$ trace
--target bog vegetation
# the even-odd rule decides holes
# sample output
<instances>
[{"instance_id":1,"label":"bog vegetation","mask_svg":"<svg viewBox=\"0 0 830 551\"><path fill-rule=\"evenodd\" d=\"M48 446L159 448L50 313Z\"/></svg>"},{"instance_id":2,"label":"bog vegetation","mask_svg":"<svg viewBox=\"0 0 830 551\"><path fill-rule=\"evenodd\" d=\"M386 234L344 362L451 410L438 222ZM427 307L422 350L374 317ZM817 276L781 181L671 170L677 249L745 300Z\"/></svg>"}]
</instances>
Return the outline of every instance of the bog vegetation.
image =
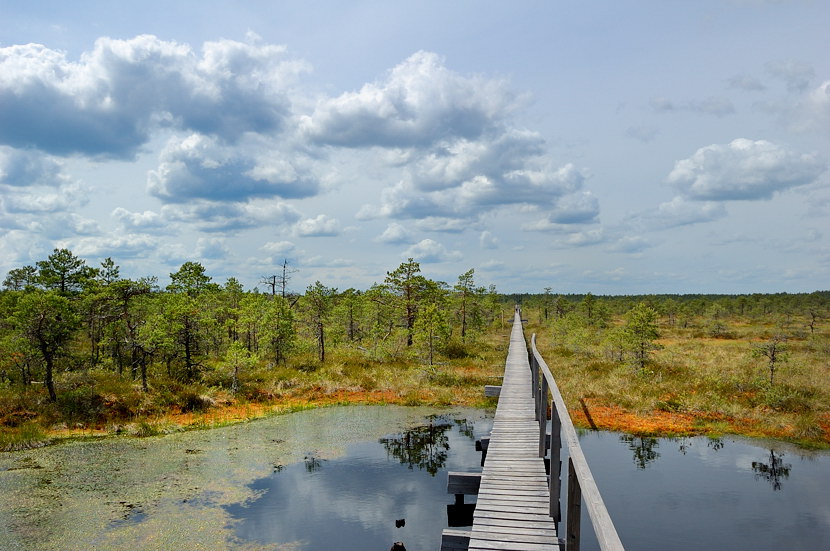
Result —
<instances>
[{"instance_id":1,"label":"bog vegetation","mask_svg":"<svg viewBox=\"0 0 830 551\"><path fill-rule=\"evenodd\" d=\"M409 258L367 290L331 288L318 281L299 293L291 293L291 270L286 264L261 280L264 290L245 290L235 278L215 283L199 262L186 262L170 276L170 284L161 289L156 278L126 279L111 258L94 268L67 249L57 249L45 260L9 271L0 294L0 449L9 450L41 445L58 436L118 433L146 436L187 426L211 426L275 412L336 403L391 403L419 405L488 405L480 390L501 375L514 303L522 303L529 334L534 331L578 423L638 433L696 433L735 432L784 438L815 446L830 444L830 332L827 327L830 292L788 295L596 297L592 295L505 295L477 283L472 268L451 284L425 278L418 263Z\"/></svg>"},{"instance_id":2,"label":"bog vegetation","mask_svg":"<svg viewBox=\"0 0 830 551\"><path fill-rule=\"evenodd\" d=\"M527 301L537 305L526 332L538 332L540 351L552 369L573 416L581 425L642 434L740 434L783 439L814 447L830 447L830 331L828 327L830 291L803 294L759 294L734 296L674 295L630 297L561 297L547 293Z\"/></svg>"}]
</instances>

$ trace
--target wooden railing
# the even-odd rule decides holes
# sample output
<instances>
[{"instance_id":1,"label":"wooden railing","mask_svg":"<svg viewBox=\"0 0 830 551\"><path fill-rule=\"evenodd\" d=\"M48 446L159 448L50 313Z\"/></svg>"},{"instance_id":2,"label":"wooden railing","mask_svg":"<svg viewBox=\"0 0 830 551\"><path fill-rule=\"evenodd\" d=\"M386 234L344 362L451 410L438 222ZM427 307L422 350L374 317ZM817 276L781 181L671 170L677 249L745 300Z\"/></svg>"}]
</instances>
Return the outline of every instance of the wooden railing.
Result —
<instances>
[{"instance_id":1,"label":"wooden railing","mask_svg":"<svg viewBox=\"0 0 830 551\"><path fill-rule=\"evenodd\" d=\"M566 531L565 545L567 551L578 551L580 543L581 506L584 501L601 550L606 551L624 551L623 547L583 453L572 421L557 385L546 363L538 351L536 345L536 334L532 335L529 353L533 391L536 407L536 417L539 422L539 456L544 458L550 450L550 514L557 522L561 522L560 499L561 486L560 473L560 453L563 438L569 453L568 468ZM547 413L549 403L551 414L551 436L547 435Z\"/></svg>"}]
</instances>

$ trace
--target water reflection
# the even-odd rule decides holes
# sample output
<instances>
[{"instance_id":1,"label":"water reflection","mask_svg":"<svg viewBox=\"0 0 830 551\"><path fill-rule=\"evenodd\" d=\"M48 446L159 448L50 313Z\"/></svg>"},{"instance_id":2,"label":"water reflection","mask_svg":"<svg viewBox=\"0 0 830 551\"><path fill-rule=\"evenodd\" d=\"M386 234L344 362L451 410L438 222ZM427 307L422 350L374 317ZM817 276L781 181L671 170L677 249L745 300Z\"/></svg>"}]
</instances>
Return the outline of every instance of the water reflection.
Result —
<instances>
[{"instance_id":1,"label":"water reflection","mask_svg":"<svg viewBox=\"0 0 830 551\"><path fill-rule=\"evenodd\" d=\"M453 425L446 420L441 418L434 418L429 424L412 428L400 434L379 439L379 441L390 455L411 469L416 467L420 470L424 470L433 476L446 464L449 448L449 439L446 433ZM468 435L464 432L464 425L459 425L462 434Z\"/></svg>"},{"instance_id":2,"label":"water reflection","mask_svg":"<svg viewBox=\"0 0 830 551\"><path fill-rule=\"evenodd\" d=\"M621 435L620 440L626 444L633 453L633 460L638 469L643 470L652 462L659 458L660 454L657 450L659 444L657 438L631 435Z\"/></svg>"},{"instance_id":3,"label":"water reflection","mask_svg":"<svg viewBox=\"0 0 830 551\"><path fill-rule=\"evenodd\" d=\"M780 491L782 486L781 480L789 477L792 464L784 464L783 460L784 454L770 449L768 461L752 461L752 469L755 474L755 478L765 480L770 483L774 491Z\"/></svg>"},{"instance_id":4,"label":"water reflection","mask_svg":"<svg viewBox=\"0 0 830 551\"><path fill-rule=\"evenodd\" d=\"M313 454L309 454L304 457L304 463L305 469L307 473L313 473L320 470L322 466L322 461Z\"/></svg>"},{"instance_id":5,"label":"water reflection","mask_svg":"<svg viewBox=\"0 0 830 551\"><path fill-rule=\"evenodd\" d=\"M471 440L475 440L474 429L475 429L475 425L471 423L466 419L456 419L455 423L460 433L465 436Z\"/></svg>"},{"instance_id":6,"label":"water reflection","mask_svg":"<svg viewBox=\"0 0 830 551\"><path fill-rule=\"evenodd\" d=\"M830 453L810 452L778 443L730 438L687 437L681 440L640 438L613 433L587 432L580 435L580 444L625 548L641 551L670 550L674 551L748 549L767 551L783 549L830 549L830 504L827 499L827 490L830 486ZM599 547L588 519L583 515L581 550L597 551Z\"/></svg>"},{"instance_id":7,"label":"water reflection","mask_svg":"<svg viewBox=\"0 0 830 551\"><path fill-rule=\"evenodd\" d=\"M772 487L775 492L782 489L782 480L788 478L792 469L792 465L783 461L784 453L769 449L769 455L765 461L752 461L751 466L755 479L767 481ZM650 437L622 434L619 438L633 454L633 463L639 470L643 470L658 459L661 455L657 450L660 444L660 439L670 443L671 439L662 439ZM707 447L714 452L722 450L725 442L720 438L708 438ZM692 445L693 439L681 438L678 445L678 450L681 455L686 455Z\"/></svg>"},{"instance_id":8,"label":"water reflection","mask_svg":"<svg viewBox=\"0 0 830 551\"><path fill-rule=\"evenodd\" d=\"M444 504L453 497L447 494L446 470L469 470L478 460L471 440L484 434L491 424L490 420L446 416L421 417L421 424L399 433L349 446L345 457L321 458L319 452L306 452L302 462L282 466L269 476L259 479L249 486L257 498L225 507L232 518L236 536L243 542L280 546L290 543L298 550L338 549L338 551L389 549L392 542L403 541L409 550L434 549L447 520Z\"/></svg>"},{"instance_id":9,"label":"water reflection","mask_svg":"<svg viewBox=\"0 0 830 551\"><path fill-rule=\"evenodd\" d=\"M722 438L714 437L709 437L708 439L707 446L714 451L722 450L724 446L724 442Z\"/></svg>"}]
</instances>

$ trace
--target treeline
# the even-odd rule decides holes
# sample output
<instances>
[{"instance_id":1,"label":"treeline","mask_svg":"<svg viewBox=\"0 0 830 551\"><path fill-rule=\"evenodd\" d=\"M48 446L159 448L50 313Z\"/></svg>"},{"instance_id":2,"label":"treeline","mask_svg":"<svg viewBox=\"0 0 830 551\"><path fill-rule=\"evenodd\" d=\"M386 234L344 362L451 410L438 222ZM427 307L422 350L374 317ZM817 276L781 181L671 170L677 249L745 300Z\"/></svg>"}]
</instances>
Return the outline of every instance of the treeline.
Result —
<instances>
[{"instance_id":1,"label":"treeline","mask_svg":"<svg viewBox=\"0 0 830 551\"><path fill-rule=\"evenodd\" d=\"M789 354L791 341L808 341L806 348L821 361L826 361L830 348L827 332L821 325L830 318L830 292L729 295L646 295L628 296L554 295L547 288L544 294L513 296L523 304L523 310L559 350L587 357L601 355L617 363L630 363L644 371L652 353L662 347L655 341L661 338L744 340L750 344L753 354L766 360L769 372L769 386L774 384L776 370Z\"/></svg>"},{"instance_id":2,"label":"treeline","mask_svg":"<svg viewBox=\"0 0 830 551\"><path fill-rule=\"evenodd\" d=\"M0 403L0 425L26 417L40 398L58 406L54 418L60 420L64 410L89 418L92 410L123 409L125 417L141 411L162 411L167 403L184 410L209 388L235 393L248 391L252 401L265 385L293 385L285 371L308 374L334 358L351 362L350 371L367 370L360 385L370 388L374 374L360 365L426 365L433 380L450 387L459 381L430 367L480 353L492 343L484 340L512 314L512 304L521 303L525 317L542 329L542 339L577 352L601 345L607 355L645 367L654 342L664 330L685 331L695 337L734 338L739 327L769 327L751 339L810 336L829 316L830 291L799 294L594 296L589 294L554 294L550 288L539 294L499 294L493 286L479 286L472 268L450 284L426 278L412 258L385 274L384 279L365 290L339 290L317 281L300 293L289 292L290 271L285 263L277 274L261 278L266 292L245 289L235 277L216 283L199 262L184 262L163 289L155 276L132 279L122 277L118 265L109 257L96 268L66 249L55 249L47 259L9 271L0 294ZM112 398L123 393L128 383L140 394L155 389L155 405L143 404L141 397Z\"/></svg>"},{"instance_id":3,"label":"treeline","mask_svg":"<svg viewBox=\"0 0 830 551\"><path fill-rule=\"evenodd\" d=\"M204 383L224 385L234 392L240 389L240 371L288 365L303 369L325 361L332 347L347 347L376 362L396 358L416 359L432 365L437 355L463 357L483 331L501 314L501 298L492 287L478 286L472 269L459 276L453 285L427 278L421 272L419 262L409 259L368 290L338 290L317 281L299 295L286 291L290 274L284 265L281 273L263 279L267 292L246 289L233 277L222 283L214 282L199 262L186 262L170 276L170 284L161 289L155 276L134 279L122 278L117 264L109 257L98 267L93 267L67 249L57 249L45 260L9 271L0 294L0 385L26 389L42 383L52 403L58 400L61 389L56 386L56 374L101 369L135 381L146 392L154 379L183 383Z\"/></svg>"},{"instance_id":4,"label":"treeline","mask_svg":"<svg viewBox=\"0 0 830 551\"><path fill-rule=\"evenodd\" d=\"M742 318L747 321L776 323L793 332L814 332L817 324L828 317L830 310L830 291L817 291L809 293L740 294L736 295L716 294L664 294L597 296L592 294L552 294L548 288L545 293L509 295L517 302L534 309L542 320L557 319L570 315L582 316L590 325L603 326L614 318L620 318L639 304L643 304L653 309L663 320L665 325L672 327L709 327L715 330L717 337L718 320Z\"/></svg>"}]
</instances>

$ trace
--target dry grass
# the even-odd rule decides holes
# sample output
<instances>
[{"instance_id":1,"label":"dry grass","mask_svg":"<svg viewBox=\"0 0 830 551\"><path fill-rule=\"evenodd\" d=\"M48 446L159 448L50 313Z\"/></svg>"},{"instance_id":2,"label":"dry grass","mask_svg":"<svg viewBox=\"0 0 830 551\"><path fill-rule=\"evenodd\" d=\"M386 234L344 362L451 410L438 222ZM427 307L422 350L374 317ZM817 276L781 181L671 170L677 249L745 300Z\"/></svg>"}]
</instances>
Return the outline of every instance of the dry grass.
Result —
<instances>
[{"instance_id":1,"label":"dry grass","mask_svg":"<svg viewBox=\"0 0 830 551\"><path fill-rule=\"evenodd\" d=\"M398 351L381 356L352 346L333 347L325 363L318 363L311 350L295 355L287 365L262 364L240 374L241 390L232 394L230 373L220 364L205 366L201 383L187 385L165 377L160 367L151 372L150 393L143 393L136 382L101 369L59 375L59 404L48 404L42 388L0 387L0 446L9 449L46 442L51 438L115 434L142 436L192 428L209 428L297 410L343 404L381 404L489 407L496 401L482 397L484 384L498 384L503 371L511 327L498 325L467 346L465 358L442 358L432 367L410 352ZM540 350L550 365L577 424L638 434L739 434L783 439L814 447L830 447L830 328L820 328L815 335L801 335L787 341L788 357L776 374L776 383L771 387L764 359L752 355L753 346L777 332L776 324L727 319L727 338L712 338L702 325L685 329L661 327L660 349L653 353L644 372L614 358L603 340L605 329L581 330L574 339L553 330L550 324L540 326L539 315L530 313L525 336L537 333Z\"/></svg>"},{"instance_id":2,"label":"dry grass","mask_svg":"<svg viewBox=\"0 0 830 551\"><path fill-rule=\"evenodd\" d=\"M766 359L753 354L753 348L776 332L774 325L730 320L728 338L712 338L699 329L661 328L660 349L653 353L644 372L609 356L602 342L602 330L597 330L587 347L584 339L578 352L566 346L557 346L552 332L546 327L536 326L527 330L538 332L538 344L558 383L576 422L582 425L641 434L718 434L729 433L783 439L811 447L830 448L830 329L788 339L786 360L777 368L774 385L770 385Z\"/></svg>"},{"instance_id":3,"label":"dry grass","mask_svg":"<svg viewBox=\"0 0 830 551\"><path fill-rule=\"evenodd\" d=\"M240 373L241 389L237 394L232 394L230 372L219 363L205 366L201 383L186 384L169 379L157 371L152 373L149 393L144 393L136 382L103 369L61 374L57 380L59 400L55 405L47 401L41 388L0 387L0 447L12 449L53 439L123 434L140 437L180 430L216 427L271 415L311 408L345 404L435 406L459 405L481 407L492 405L492 399L483 398L482 388L502 374L505 346L497 332L483 336L475 343L468 343L466 357L445 359L431 367L412 354L375 359L361 349L342 346L332 350L324 363L318 362L311 352L295 356L285 365L272 366L263 361L257 368Z\"/></svg>"}]
</instances>

